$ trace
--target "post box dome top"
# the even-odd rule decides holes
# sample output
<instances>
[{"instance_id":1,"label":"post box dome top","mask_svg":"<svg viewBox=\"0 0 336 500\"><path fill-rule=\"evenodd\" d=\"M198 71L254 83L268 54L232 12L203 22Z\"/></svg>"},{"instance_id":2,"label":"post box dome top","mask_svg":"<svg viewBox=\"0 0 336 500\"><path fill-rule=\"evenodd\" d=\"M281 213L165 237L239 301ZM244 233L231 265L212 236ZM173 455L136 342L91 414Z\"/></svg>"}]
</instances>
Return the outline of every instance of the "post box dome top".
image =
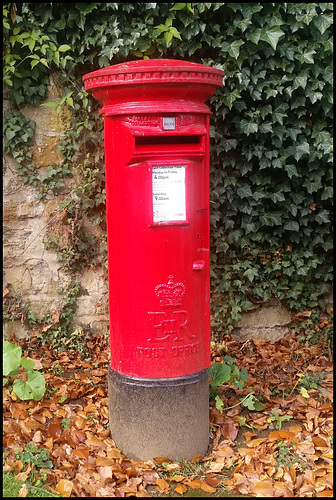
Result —
<instances>
[{"instance_id":1,"label":"post box dome top","mask_svg":"<svg viewBox=\"0 0 336 500\"><path fill-rule=\"evenodd\" d=\"M128 83L136 83L134 84L155 82L159 83L172 82L205 83L210 83L217 86L222 86L222 80L224 73L222 70L197 63L173 59L149 59L147 60L139 60L122 63L103 68L99 70L84 75L83 78L86 90L89 90L98 86L103 86L120 85Z\"/></svg>"},{"instance_id":2,"label":"post box dome top","mask_svg":"<svg viewBox=\"0 0 336 500\"><path fill-rule=\"evenodd\" d=\"M158 108L160 100L161 110L165 110L165 103L170 102L169 106L174 102L184 99L186 106L191 105L190 111L197 112L195 105L198 100L199 112L205 112L204 101L214 93L217 87L221 87L224 74L222 70L197 63L173 59L149 59L125 62L100 69L83 76L85 90L92 93L94 97L104 104L101 114L115 114L126 113L131 103L140 111L145 105L147 113L150 102Z\"/></svg>"}]
</instances>

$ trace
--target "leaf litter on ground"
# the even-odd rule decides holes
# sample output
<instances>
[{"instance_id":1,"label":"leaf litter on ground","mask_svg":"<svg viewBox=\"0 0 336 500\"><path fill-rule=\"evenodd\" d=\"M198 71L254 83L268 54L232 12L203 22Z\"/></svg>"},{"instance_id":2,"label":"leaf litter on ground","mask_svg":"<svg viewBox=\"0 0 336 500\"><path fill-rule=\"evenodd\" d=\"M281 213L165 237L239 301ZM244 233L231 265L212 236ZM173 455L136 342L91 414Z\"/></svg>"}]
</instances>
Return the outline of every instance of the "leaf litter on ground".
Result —
<instances>
[{"instance_id":1,"label":"leaf litter on ground","mask_svg":"<svg viewBox=\"0 0 336 500\"><path fill-rule=\"evenodd\" d=\"M303 345L298 334L293 332L273 344L260 338L239 342L227 334L220 343L212 346L212 363L219 362L228 353L235 358L238 368L247 368L248 380L242 389L226 384L219 388L224 410L218 411L213 402L209 404L210 424L210 444L206 457L197 456L189 463L175 462L165 457L158 457L146 462L133 460L123 455L111 437L108 425L109 414L107 385L108 339L94 334L88 345L90 352L89 360L83 361L76 350L57 352L50 346L40 346L34 334L30 340L10 340L21 347L24 355L34 360L36 369L43 369L48 391L40 401L22 401L5 386L3 390L3 427L4 471L14 471L17 477L35 481L43 478L45 486L66 497L116 497L185 496L191 489L207 495L219 496L223 493L246 496L294 497L333 496L333 459L332 438L333 426L332 385L333 364L327 355L323 342L309 347ZM49 452L52 467L39 469L33 464L24 465L19 458L29 443ZM248 396L251 387L264 407L260 412L241 405L241 398ZM321 374L318 386L299 391L303 375ZM277 417L281 418L281 429L277 423Z\"/></svg>"}]
</instances>

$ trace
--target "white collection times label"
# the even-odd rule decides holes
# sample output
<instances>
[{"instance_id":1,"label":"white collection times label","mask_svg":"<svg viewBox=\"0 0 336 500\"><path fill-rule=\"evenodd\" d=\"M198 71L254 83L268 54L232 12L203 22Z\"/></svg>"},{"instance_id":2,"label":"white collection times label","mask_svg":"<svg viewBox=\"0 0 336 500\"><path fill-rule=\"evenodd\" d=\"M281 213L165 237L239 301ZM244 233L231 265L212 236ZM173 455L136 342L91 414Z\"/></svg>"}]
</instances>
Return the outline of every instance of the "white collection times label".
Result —
<instances>
[{"instance_id":1,"label":"white collection times label","mask_svg":"<svg viewBox=\"0 0 336 500\"><path fill-rule=\"evenodd\" d=\"M186 220L186 189L185 185L186 169L186 165L179 165L177 166L158 166L152 168L152 186L153 208L153 222L165 222L182 221Z\"/></svg>"}]
</instances>

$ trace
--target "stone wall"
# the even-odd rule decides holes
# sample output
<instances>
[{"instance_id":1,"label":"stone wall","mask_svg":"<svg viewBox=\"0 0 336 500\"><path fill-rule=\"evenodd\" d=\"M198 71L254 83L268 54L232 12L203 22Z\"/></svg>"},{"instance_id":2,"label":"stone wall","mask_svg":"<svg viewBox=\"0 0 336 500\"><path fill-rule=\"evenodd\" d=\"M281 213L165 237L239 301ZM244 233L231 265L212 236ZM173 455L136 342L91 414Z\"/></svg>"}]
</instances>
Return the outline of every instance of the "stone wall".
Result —
<instances>
[{"instance_id":1,"label":"stone wall","mask_svg":"<svg viewBox=\"0 0 336 500\"><path fill-rule=\"evenodd\" d=\"M57 196L48 195L44 201L40 201L37 188L22 183L17 173L15 160L10 155L4 155L3 166L3 260L4 315L9 313L11 320L4 321L4 335L7 339L14 331L20 338L28 332L22 324L22 311L25 305L40 318L48 314L52 314L61 308L63 297L57 290L66 288L70 278L63 269L55 252L45 249L44 240L52 228L56 228L62 217L62 212L59 208L59 203L65 200L71 189L71 180L67 180ZM37 106L28 105L20 111L36 123L33 152L33 159L40 174L52 163L62 164L62 156L56 150L61 138L69 128L70 113L56 114L55 109L41 105ZM76 279L88 293L77 299L77 315L73 326L88 325L101 332L106 331L108 327L108 294L107 283L103 276L103 271L87 269ZM46 101L59 99L57 85L50 84ZM10 111L9 101L4 100L4 114Z\"/></svg>"}]
</instances>

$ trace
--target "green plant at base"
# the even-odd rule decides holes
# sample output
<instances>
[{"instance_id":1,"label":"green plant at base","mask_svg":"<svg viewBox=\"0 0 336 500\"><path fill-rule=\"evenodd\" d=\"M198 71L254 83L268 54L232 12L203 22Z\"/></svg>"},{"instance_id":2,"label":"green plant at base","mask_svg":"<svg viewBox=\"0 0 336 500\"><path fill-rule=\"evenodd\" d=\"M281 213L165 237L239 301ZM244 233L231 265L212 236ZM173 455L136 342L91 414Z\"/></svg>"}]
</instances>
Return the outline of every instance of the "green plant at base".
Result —
<instances>
[{"instance_id":1,"label":"green plant at base","mask_svg":"<svg viewBox=\"0 0 336 500\"><path fill-rule=\"evenodd\" d=\"M332 345L333 337L333 311L329 312L327 316L320 308L316 308L311 311L310 317L304 321L298 324L293 323L291 326L296 333L301 333L300 341L308 347L309 346L314 345L322 341L326 342L330 346ZM325 319L321 324L321 319L324 315ZM326 326L322 326L325 321Z\"/></svg>"},{"instance_id":2,"label":"green plant at base","mask_svg":"<svg viewBox=\"0 0 336 500\"><path fill-rule=\"evenodd\" d=\"M3 497L6 498L10 497L14 497L19 498L19 491L22 487L24 483L20 481L15 478L15 474L10 472L6 472L8 473L3 473ZM25 482L26 486L28 489L28 493L27 497L61 497L57 494L52 492L40 487L30 485L29 483Z\"/></svg>"},{"instance_id":3,"label":"green plant at base","mask_svg":"<svg viewBox=\"0 0 336 500\"><path fill-rule=\"evenodd\" d=\"M67 418L63 418L61 423L61 427L63 430L67 430L69 427L71 423L71 419Z\"/></svg>"},{"instance_id":4,"label":"green plant at base","mask_svg":"<svg viewBox=\"0 0 336 500\"><path fill-rule=\"evenodd\" d=\"M215 401L216 408L222 413L224 409L223 406L223 402L220 396L218 388L222 386L226 383L228 384L232 384L239 389L242 389L247 381L248 377L246 368L244 366L239 372L235 359L229 356L225 356L222 363L217 362L212 364L209 370L209 377L211 378L210 385L210 401ZM253 391L250 387L250 394L242 398L240 402L230 407L231 408L240 404L252 410L257 411L264 409L265 405L258 400L253 394Z\"/></svg>"},{"instance_id":5,"label":"green plant at base","mask_svg":"<svg viewBox=\"0 0 336 500\"><path fill-rule=\"evenodd\" d=\"M254 432L254 431L259 430L258 428L253 426L246 423L246 417L244 416L237 416L238 420L239 426L243 427L244 426L248 428Z\"/></svg>"},{"instance_id":6,"label":"green plant at base","mask_svg":"<svg viewBox=\"0 0 336 500\"><path fill-rule=\"evenodd\" d=\"M22 462L23 468L23 472L25 472L29 466L30 470L27 480L35 486L32 487L36 490L46 482L47 476L46 471L53 468L53 464L50 458L50 454L49 450L42 448L37 447L32 441L24 446L23 450L19 451L15 450L14 452L16 459Z\"/></svg>"},{"instance_id":7,"label":"green plant at base","mask_svg":"<svg viewBox=\"0 0 336 500\"><path fill-rule=\"evenodd\" d=\"M61 376L64 371L61 365L57 362L55 364L54 362L51 368L55 376Z\"/></svg>"},{"instance_id":8,"label":"green plant at base","mask_svg":"<svg viewBox=\"0 0 336 500\"><path fill-rule=\"evenodd\" d=\"M44 325L44 331L40 331L37 337L37 341L42 345L50 344L56 349L61 352L67 349L77 349L82 358L86 358L89 353L87 342L91 338L92 332L89 327L78 328L74 329L72 323L75 317L77 307L76 302L76 298L87 293L78 282L71 280L65 288L57 291L63 295L63 304L59 312L59 317L56 323L49 314L39 319L34 312L30 311L28 305L25 306L25 326L29 329L37 329L39 326ZM55 366L53 368L56 372L60 373L61 367Z\"/></svg>"},{"instance_id":9,"label":"green plant at base","mask_svg":"<svg viewBox=\"0 0 336 500\"><path fill-rule=\"evenodd\" d=\"M241 398L241 401L242 405L252 411L261 411L265 408L265 404L261 402L254 396L253 391L250 387L250 394L249 394L243 398Z\"/></svg>"},{"instance_id":10,"label":"green plant at base","mask_svg":"<svg viewBox=\"0 0 336 500\"><path fill-rule=\"evenodd\" d=\"M21 367L25 368L27 380L23 381L22 379L16 378L13 384L13 392L22 400L28 400L30 399L39 400L44 396L46 386L44 377L39 372L34 369L34 361L21 357L22 353L22 348L6 341L3 341L3 373L5 376L3 380L3 385L7 385L9 379L5 377L13 377L19 373L19 368Z\"/></svg>"},{"instance_id":11,"label":"green plant at base","mask_svg":"<svg viewBox=\"0 0 336 500\"><path fill-rule=\"evenodd\" d=\"M309 389L313 388L316 389L321 383L324 377L324 373L316 373L309 375L307 373L303 373L298 375L298 376L300 380L298 384L297 389L299 390L300 387L305 387L303 388Z\"/></svg>"},{"instance_id":12,"label":"green plant at base","mask_svg":"<svg viewBox=\"0 0 336 500\"><path fill-rule=\"evenodd\" d=\"M310 467L306 462L305 463L302 459L297 453L292 450L292 448L297 443L290 441L279 441L277 447L278 445L278 450L275 455L276 461L275 465L277 469L278 468L286 466L289 468L294 464L298 464L298 470L301 472Z\"/></svg>"},{"instance_id":13,"label":"green plant at base","mask_svg":"<svg viewBox=\"0 0 336 500\"><path fill-rule=\"evenodd\" d=\"M234 384L238 389L242 389L246 382L248 378L247 369L244 366L239 372L235 359L229 356L224 356L221 363L217 362L212 364L209 370L209 377L211 378L210 387L211 385L210 400L219 393L217 387L221 386L225 383Z\"/></svg>"},{"instance_id":14,"label":"green plant at base","mask_svg":"<svg viewBox=\"0 0 336 500\"><path fill-rule=\"evenodd\" d=\"M277 411L273 409L271 414L270 412L269 414L270 416L267 421L270 423L274 421L276 422L276 428L279 430L283 429L282 428L282 422L293 418L293 416L289 415L280 416L278 412Z\"/></svg>"},{"instance_id":15,"label":"green plant at base","mask_svg":"<svg viewBox=\"0 0 336 500\"><path fill-rule=\"evenodd\" d=\"M35 469L39 470L40 469L49 469L53 468L53 464L50 458L50 454L47 449L39 448L32 442L26 444L24 450L19 452L17 450L15 453L17 459L21 461L24 466L30 465L34 465Z\"/></svg>"}]
</instances>

